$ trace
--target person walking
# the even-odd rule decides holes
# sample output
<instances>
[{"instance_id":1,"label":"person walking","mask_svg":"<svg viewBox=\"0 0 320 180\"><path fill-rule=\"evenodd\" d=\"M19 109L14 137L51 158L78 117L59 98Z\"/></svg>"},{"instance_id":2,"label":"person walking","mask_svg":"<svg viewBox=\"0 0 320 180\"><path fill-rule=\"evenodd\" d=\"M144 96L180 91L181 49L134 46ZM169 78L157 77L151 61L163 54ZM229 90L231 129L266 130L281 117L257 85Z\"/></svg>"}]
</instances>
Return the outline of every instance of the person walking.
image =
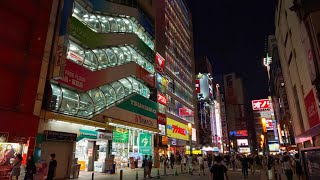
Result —
<instances>
[{"instance_id":1,"label":"person walking","mask_svg":"<svg viewBox=\"0 0 320 180\"><path fill-rule=\"evenodd\" d=\"M232 168L234 172L235 170L235 159L234 155L232 155L231 160Z\"/></svg>"},{"instance_id":2,"label":"person walking","mask_svg":"<svg viewBox=\"0 0 320 180\"><path fill-rule=\"evenodd\" d=\"M274 178L274 163L275 165L274 161L274 157L270 155L268 158L267 163L268 177L269 180L275 179Z\"/></svg>"},{"instance_id":3,"label":"person walking","mask_svg":"<svg viewBox=\"0 0 320 180\"><path fill-rule=\"evenodd\" d=\"M144 178L148 178L147 177L149 171L148 160L148 155L145 155L144 160L143 158L142 166L144 169Z\"/></svg>"},{"instance_id":4,"label":"person walking","mask_svg":"<svg viewBox=\"0 0 320 180\"><path fill-rule=\"evenodd\" d=\"M20 169L22 162L22 158L21 154L16 154L16 156L15 156L13 161L12 164L10 175L10 180L18 180L18 178L20 175L21 167Z\"/></svg>"},{"instance_id":5,"label":"person walking","mask_svg":"<svg viewBox=\"0 0 320 180\"><path fill-rule=\"evenodd\" d=\"M242 177L247 178L248 178L248 160L246 156L247 155L243 155L243 156L244 157L240 158L242 169Z\"/></svg>"},{"instance_id":6,"label":"person walking","mask_svg":"<svg viewBox=\"0 0 320 180\"><path fill-rule=\"evenodd\" d=\"M25 175L24 180L33 180L33 176L36 172L36 166L34 160L33 155L31 155L28 157L27 164L25 170Z\"/></svg>"},{"instance_id":7,"label":"person walking","mask_svg":"<svg viewBox=\"0 0 320 180\"><path fill-rule=\"evenodd\" d=\"M188 162L191 176L192 174L193 176L193 156L191 155L189 155Z\"/></svg>"},{"instance_id":8,"label":"person walking","mask_svg":"<svg viewBox=\"0 0 320 180\"><path fill-rule=\"evenodd\" d=\"M47 178L47 180L54 180L52 179L56 176L56 172L57 162L55 159L56 155L54 153L50 155L51 157L51 161L49 163Z\"/></svg>"},{"instance_id":9,"label":"person walking","mask_svg":"<svg viewBox=\"0 0 320 180\"><path fill-rule=\"evenodd\" d=\"M205 175L204 170L204 157L203 159L202 155L199 154L197 158L197 159L199 166L199 177L201 173L202 170L203 175Z\"/></svg>"},{"instance_id":10,"label":"person walking","mask_svg":"<svg viewBox=\"0 0 320 180\"><path fill-rule=\"evenodd\" d=\"M149 160L147 162L148 167L149 171L148 169L148 175L149 179L152 178L151 174L153 163L152 156L150 156Z\"/></svg>"},{"instance_id":11,"label":"person walking","mask_svg":"<svg viewBox=\"0 0 320 180\"><path fill-rule=\"evenodd\" d=\"M182 159L183 167L184 165L184 170L186 170L186 164L188 160L188 159L187 155L184 155Z\"/></svg>"},{"instance_id":12,"label":"person walking","mask_svg":"<svg viewBox=\"0 0 320 180\"><path fill-rule=\"evenodd\" d=\"M289 156L285 155L287 156L284 156L283 161L283 169L288 180L293 180L293 173L292 168L293 170L292 166Z\"/></svg>"},{"instance_id":13,"label":"person walking","mask_svg":"<svg viewBox=\"0 0 320 180\"><path fill-rule=\"evenodd\" d=\"M298 180L302 180L303 178L303 169L301 163L300 157L299 154L295 154L294 164L295 174L297 175L298 179Z\"/></svg>"},{"instance_id":14,"label":"person walking","mask_svg":"<svg viewBox=\"0 0 320 180\"><path fill-rule=\"evenodd\" d=\"M213 159L211 154L208 154L207 160L208 166L209 170L210 169L212 165Z\"/></svg>"},{"instance_id":15,"label":"person walking","mask_svg":"<svg viewBox=\"0 0 320 180\"><path fill-rule=\"evenodd\" d=\"M224 177L226 177L226 180L228 180L227 167L225 166L221 163L223 159L221 156L216 156L215 159L216 163L212 166L211 166L210 170L210 174L209 175L210 180L224 180Z\"/></svg>"},{"instance_id":16,"label":"person walking","mask_svg":"<svg viewBox=\"0 0 320 180\"><path fill-rule=\"evenodd\" d=\"M170 159L170 164L172 170L174 167L175 157L174 159L174 154L171 154Z\"/></svg>"},{"instance_id":17,"label":"person walking","mask_svg":"<svg viewBox=\"0 0 320 180\"><path fill-rule=\"evenodd\" d=\"M248 161L251 174L253 175L254 173L255 168L254 167L254 160L252 155L249 155L248 157Z\"/></svg>"}]
</instances>

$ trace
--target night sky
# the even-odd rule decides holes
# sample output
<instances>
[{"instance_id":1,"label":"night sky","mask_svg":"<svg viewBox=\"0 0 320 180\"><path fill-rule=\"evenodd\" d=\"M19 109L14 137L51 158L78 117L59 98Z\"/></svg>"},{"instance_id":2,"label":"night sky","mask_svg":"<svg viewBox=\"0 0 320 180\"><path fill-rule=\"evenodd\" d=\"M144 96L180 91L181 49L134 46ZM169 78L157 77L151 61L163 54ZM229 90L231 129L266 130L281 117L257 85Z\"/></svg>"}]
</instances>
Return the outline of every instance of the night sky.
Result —
<instances>
[{"instance_id":1,"label":"night sky","mask_svg":"<svg viewBox=\"0 0 320 180\"><path fill-rule=\"evenodd\" d=\"M266 36L270 34L274 34L274 24L275 0L247 0L243 1L235 0L189 0L188 2L192 13L194 32L194 40L195 56L196 60L203 56L208 56L213 65L214 74L219 74L231 72L238 72L243 78L245 86L249 99L264 98L268 95L267 82L267 75L266 68L263 66L262 61L264 54L264 44Z\"/></svg>"}]
</instances>

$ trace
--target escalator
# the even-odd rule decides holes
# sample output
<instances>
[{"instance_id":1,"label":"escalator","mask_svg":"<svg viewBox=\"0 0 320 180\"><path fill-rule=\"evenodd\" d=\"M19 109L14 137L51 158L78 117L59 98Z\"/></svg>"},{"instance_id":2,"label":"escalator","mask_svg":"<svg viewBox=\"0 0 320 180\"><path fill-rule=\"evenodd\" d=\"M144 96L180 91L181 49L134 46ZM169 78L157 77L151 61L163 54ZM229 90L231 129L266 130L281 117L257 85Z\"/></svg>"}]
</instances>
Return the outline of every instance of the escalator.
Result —
<instances>
[{"instance_id":1,"label":"escalator","mask_svg":"<svg viewBox=\"0 0 320 180\"><path fill-rule=\"evenodd\" d=\"M133 77L130 76L113 82L106 84L94 89L84 92L80 93L53 83L48 83L46 89L48 95L45 101L45 106L47 110L63 114L82 118L89 119L111 107L128 99L135 95L143 96L147 100L150 96L150 89L142 83Z\"/></svg>"}]
</instances>

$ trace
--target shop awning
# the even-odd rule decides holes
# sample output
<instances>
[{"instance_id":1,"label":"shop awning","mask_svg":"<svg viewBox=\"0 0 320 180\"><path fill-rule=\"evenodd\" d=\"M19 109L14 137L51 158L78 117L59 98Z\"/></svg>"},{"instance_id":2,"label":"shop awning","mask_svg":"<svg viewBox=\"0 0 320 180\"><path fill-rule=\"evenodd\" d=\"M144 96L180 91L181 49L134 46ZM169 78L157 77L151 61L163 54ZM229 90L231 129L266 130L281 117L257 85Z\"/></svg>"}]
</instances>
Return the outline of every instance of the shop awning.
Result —
<instances>
[{"instance_id":1,"label":"shop awning","mask_svg":"<svg viewBox=\"0 0 320 180\"><path fill-rule=\"evenodd\" d=\"M159 133L162 132L158 129L153 128L151 127L143 126L141 125L128 122L126 122L124 121L111 118L106 118L106 124L108 124L110 126L120 127L130 129L138 129L144 131L149 131L151 133Z\"/></svg>"},{"instance_id":2,"label":"shop awning","mask_svg":"<svg viewBox=\"0 0 320 180\"><path fill-rule=\"evenodd\" d=\"M69 116L52 112L48 111L45 111L45 119L50 119L63 121L71 123L75 123L83 125L91 126L105 129L110 130L114 129L113 128L113 127L101 122L94 121L86 119L84 119L76 117Z\"/></svg>"}]
</instances>

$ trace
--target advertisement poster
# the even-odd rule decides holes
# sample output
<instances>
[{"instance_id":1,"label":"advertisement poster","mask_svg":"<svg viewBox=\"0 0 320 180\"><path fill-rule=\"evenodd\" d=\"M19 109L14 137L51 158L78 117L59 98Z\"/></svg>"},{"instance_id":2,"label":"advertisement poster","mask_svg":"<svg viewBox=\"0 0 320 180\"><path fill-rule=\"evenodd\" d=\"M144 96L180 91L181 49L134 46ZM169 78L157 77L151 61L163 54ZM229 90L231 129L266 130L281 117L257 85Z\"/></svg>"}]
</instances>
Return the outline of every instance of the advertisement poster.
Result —
<instances>
[{"instance_id":1,"label":"advertisement poster","mask_svg":"<svg viewBox=\"0 0 320 180\"><path fill-rule=\"evenodd\" d=\"M317 106L313 89L312 89L305 98L305 105L309 122L310 128L311 128L320 123L319 116L317 108Z\"/></svg>"},{"instance_id":2,"label":"advertisement poster","mask_svg":"<svg viewBox=\"0 0 320 180\"><path fill-rule=\"evenodd\" d=\"M152 150L151 145L152 141L151 134L147 133L140 133L139 144L139 153L140 153L144 155L152 155Z\"/></svg>"},{"instance_id":3,"label":"advertisement poster","mask_svg":"<svg viewBox=\"0 0 320 180\"><path fill-rule=\"evenodd\" d=\"M114 142L123 143L128 143L129 141L129 130L120 128L114 128L113 133L113 137L112 141Z\"/></svg>"},{"instance_id":4,"label":"advertisement poster","mask_svg":"<svg viewBox=\"0 0 320 180\"><path fill-rule=\"evenodd\" d=\"M9 166L10 164L10 159L14 158L15 154L21 152L21 145L17 143L0 143L0 166Z\"/></svg>"},{"instance_id":5,"label":"advertisement poster","mask_svg":"<svg viewBox=\"0 0 320 180\"><path fill-rule=\"evenodd\" d=\"M173 120L171 118L167 118L167 136L170 137L174 138L188 141L189 140L188 127L187 125Z\"/></svg>"}]
</instances>

